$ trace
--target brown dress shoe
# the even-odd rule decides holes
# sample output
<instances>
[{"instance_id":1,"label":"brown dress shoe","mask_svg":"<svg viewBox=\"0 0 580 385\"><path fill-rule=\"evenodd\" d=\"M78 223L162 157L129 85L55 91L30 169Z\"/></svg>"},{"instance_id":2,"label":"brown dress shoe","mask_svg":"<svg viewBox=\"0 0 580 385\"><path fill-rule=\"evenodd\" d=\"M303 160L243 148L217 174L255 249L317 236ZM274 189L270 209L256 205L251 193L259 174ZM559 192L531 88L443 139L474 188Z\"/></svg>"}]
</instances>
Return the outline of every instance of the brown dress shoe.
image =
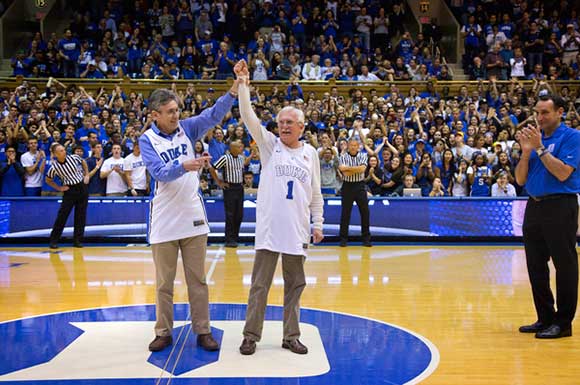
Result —
<instances>
[{"instance_id":1,"label":"brown dress shoe","mask_svg":"<svg viewBox=\"0 0 580 385\"><path fill-rule=\"evenodd\" d=\"M304 345L297 339L296 340L288 341L283 341L282 346L283 348L288 349L294 353L299 354L307 354L308 352L308 348Z\"/></svg>"},{"instance_id":2,"label":"brown dress shoe","mask_svg":"<svg viewBox=\"0 0 580 385\"><path fill-rule=\"evenodd\" d=\"M213 337L211 333L207 333L209 334L202 334L198 335L197 340L197 345L202 347L204 350L209 351L214 351L219 350L219 345L217 342Z\"/></svg>"},{"instance_id":3,"label":"brown dress shoe","mask_svg":"<svg viewBox=\"0 0 580 385\"><path fill-rule=\"evenodd\" d=\"M244 355L251 355L255 353L256 347L256 342L247 338L244 338L241 345L239 349L241 354Z\"/></svg>"},{"instance_id":4,"label":"brown dress shoe","mask_svg":"<svg viewBox=\"0 0 580 385\"><path fill-rule=\"evenodd\" d=\"M172 344L172 336L156 336L154 340L149 344L149 350L153 352L161 351Z\"/></svg>"}]
</instances>

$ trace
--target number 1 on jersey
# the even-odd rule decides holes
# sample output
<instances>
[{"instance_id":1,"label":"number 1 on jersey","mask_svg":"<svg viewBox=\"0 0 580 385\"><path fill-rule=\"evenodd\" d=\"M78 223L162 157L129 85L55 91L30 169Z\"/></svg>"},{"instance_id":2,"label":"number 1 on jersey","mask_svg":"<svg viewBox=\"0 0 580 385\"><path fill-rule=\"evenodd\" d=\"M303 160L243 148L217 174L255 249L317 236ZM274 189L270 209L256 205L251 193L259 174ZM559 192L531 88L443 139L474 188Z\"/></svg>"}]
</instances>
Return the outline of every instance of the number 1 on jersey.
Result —
<instances>
[{"instance_id":1,"label":"number 1 on jersey","mask_svg":"<svg viewBox=\"0 0 580 385\"><path fill-rule=\"evenodd\" d=\"M288 199L292 200L293 198L293 187L294 181L288 181L287 186L288 186L288 190L287 194L286 199Z\"/></svg>"}]
</instances>

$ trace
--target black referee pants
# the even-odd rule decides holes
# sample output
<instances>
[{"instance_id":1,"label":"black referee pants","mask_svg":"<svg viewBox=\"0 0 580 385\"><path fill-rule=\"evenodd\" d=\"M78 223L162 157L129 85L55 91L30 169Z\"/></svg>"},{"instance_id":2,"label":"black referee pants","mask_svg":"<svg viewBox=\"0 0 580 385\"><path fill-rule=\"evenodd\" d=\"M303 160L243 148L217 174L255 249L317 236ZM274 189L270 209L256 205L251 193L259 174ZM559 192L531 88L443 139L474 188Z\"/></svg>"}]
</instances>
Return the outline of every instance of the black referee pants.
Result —
<instances>
[{"instance_id":1,"label":"black referee pants","mask_svg":"<svg viewBox=\"0 0 580 385\"><path fill-rule=\"evenodd\" d=\"M244 190L242 184L229 184L230 188L224 189L224 205L226 222L225 223L225 239L226 243L231 242L237 242L238 240L240 228L243 218L243 212Z\"/></svg>"},{"instance_id":2,"label":"black referee pants","mask_svg":"<svg viewBox=\"0 0 580 385\"><path fill-rule=\"evenodd\" d=\"M539 322L549 324L556 324L564 328L570 327L576 311L578 295L578 256L576 250L576 234L578 226L578 204L576 195L568 195L555 199L544 200L538 202L531 198L528 201L525 213L523 227L523 235L528 272L531 285L534 302ZM548 263L551 256L556 272L556 286L557 312L554 308L554 297L550 288L550 276Z\"/></svg>"},{"instance_id":3,"label":"black referee pants","mask_svg":"<svg viewBox=\"0 0 580 385\"><path fill-rule=\"evenodd\" d=\"M365 183L363 182L344 182L341 191L342 195L342 199L341 203L342 207L341 211L340 234L340 242L347 242L352 208L354 201L357 204L361 220L361 234L363 242L370 242L370 232L369 227L370 217L368 204L368 200Z\"/></svg>"},{"instance_id":4,"label":"black referee pants","mask_svg":"<svg viewBox=\"0 0 580 385\"><path fill-rule=\"evenodd\" d=\"M74 243L81 243L84 235L86 219L86 214L88 203L88 187L82 182L75 185L69 186L69 190L65 191L63 195L63 199L58 212L50 237L50 244L57 244L61 236L67 220L73 207L75 208L74 219Z\"/></svg>"}]
</instances>

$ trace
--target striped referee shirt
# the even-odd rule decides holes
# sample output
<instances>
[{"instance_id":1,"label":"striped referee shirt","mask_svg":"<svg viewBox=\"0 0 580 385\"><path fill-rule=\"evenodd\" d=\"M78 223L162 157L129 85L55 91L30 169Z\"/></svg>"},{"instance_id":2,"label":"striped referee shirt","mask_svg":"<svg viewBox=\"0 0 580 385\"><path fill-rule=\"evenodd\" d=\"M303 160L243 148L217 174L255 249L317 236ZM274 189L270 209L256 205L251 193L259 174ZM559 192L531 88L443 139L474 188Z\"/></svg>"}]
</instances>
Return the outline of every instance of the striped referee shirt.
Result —
<instances>
[{"instance_id":1,"label":"striped referee shirt","mask_svg":"<svg viewBox=\"0 0 580 385\"><path fill-rule=\"evenodd\" d=\"M51 163L51 167L48 172L47 175L48 178L53 179L57 176L63 181L63 185L71 186L82 182L83 180L84 174L82 166L82 158L77 155L67 155L65 159L64 163L62 163L57 160L55 160Z\"/></svg>"},{"instance_id":2,"label":"striped referee shirt","mask_svg":"<svg viewBox=\"0 0 580 385\"><path fill-rule=\"evenodd\" d=\"M359 151L355 156L349 155L351 154L347 152L341 155L339 159L340 165L346 165L344 166L354 167L363 165L366 166L368 161L367 158L367 154ZM350 175L351 176L343 176L343 182L360 182L364 180L364 170L363 172Z\"/></svg>"},{"instance_id":3,"label":"striped referee shirt","mask_svg":"<svg viewBox=\"0 0 580 385\"><path fill-rule=\"evenodd\" d=\"M214 164L214 168L219 169L223 169L223 177L225 182L231 184L242 184L243 182L244 163L245 159L243 155L238 155L237 157L233 157L229 152L218 159Z\"/></svg>"}]
</instances>

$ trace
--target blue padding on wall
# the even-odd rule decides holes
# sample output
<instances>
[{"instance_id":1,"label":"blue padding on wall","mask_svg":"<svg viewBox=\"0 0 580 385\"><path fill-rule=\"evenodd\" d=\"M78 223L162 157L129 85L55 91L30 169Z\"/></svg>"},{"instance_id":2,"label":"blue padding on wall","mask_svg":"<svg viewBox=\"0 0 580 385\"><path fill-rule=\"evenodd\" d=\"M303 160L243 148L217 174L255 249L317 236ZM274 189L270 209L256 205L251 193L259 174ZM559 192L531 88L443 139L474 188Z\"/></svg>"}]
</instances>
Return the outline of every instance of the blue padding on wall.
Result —
<instances>
[{"instance_id":1,"label":"blue padding on wall","mask_svg":"<svg viewBox=\"0 0 580 385\"><path fill-rule=\"evenodd\" d=\"M521 199L467 198L385 198L369 200L371 216L371 233L375 236L436 236L497 237L508 237L521 235L521 222L526 201ZM90 198L87 216L87 227L91 236L143 236L146 232L146 222L148 211L149 199L121 198L94 199ZM14 198L0 200L0 236L7 238L47 236L55 220L60 202L59 198ZM338 235L341 207L339 198L325 199L324 215L325 219L324 233L328 235ZM205 200L208 219L213 232L223 231L224 214L223 203L220 199L212 199ZM244 221L242 232L253 235L255 220L255 199L247 199L244 205ZM360 217L355 205L351 217L351 234L355 235L359 234ZM73 214L67 222L67 227L73 227Z\"/></svg>"}]
</instances>

